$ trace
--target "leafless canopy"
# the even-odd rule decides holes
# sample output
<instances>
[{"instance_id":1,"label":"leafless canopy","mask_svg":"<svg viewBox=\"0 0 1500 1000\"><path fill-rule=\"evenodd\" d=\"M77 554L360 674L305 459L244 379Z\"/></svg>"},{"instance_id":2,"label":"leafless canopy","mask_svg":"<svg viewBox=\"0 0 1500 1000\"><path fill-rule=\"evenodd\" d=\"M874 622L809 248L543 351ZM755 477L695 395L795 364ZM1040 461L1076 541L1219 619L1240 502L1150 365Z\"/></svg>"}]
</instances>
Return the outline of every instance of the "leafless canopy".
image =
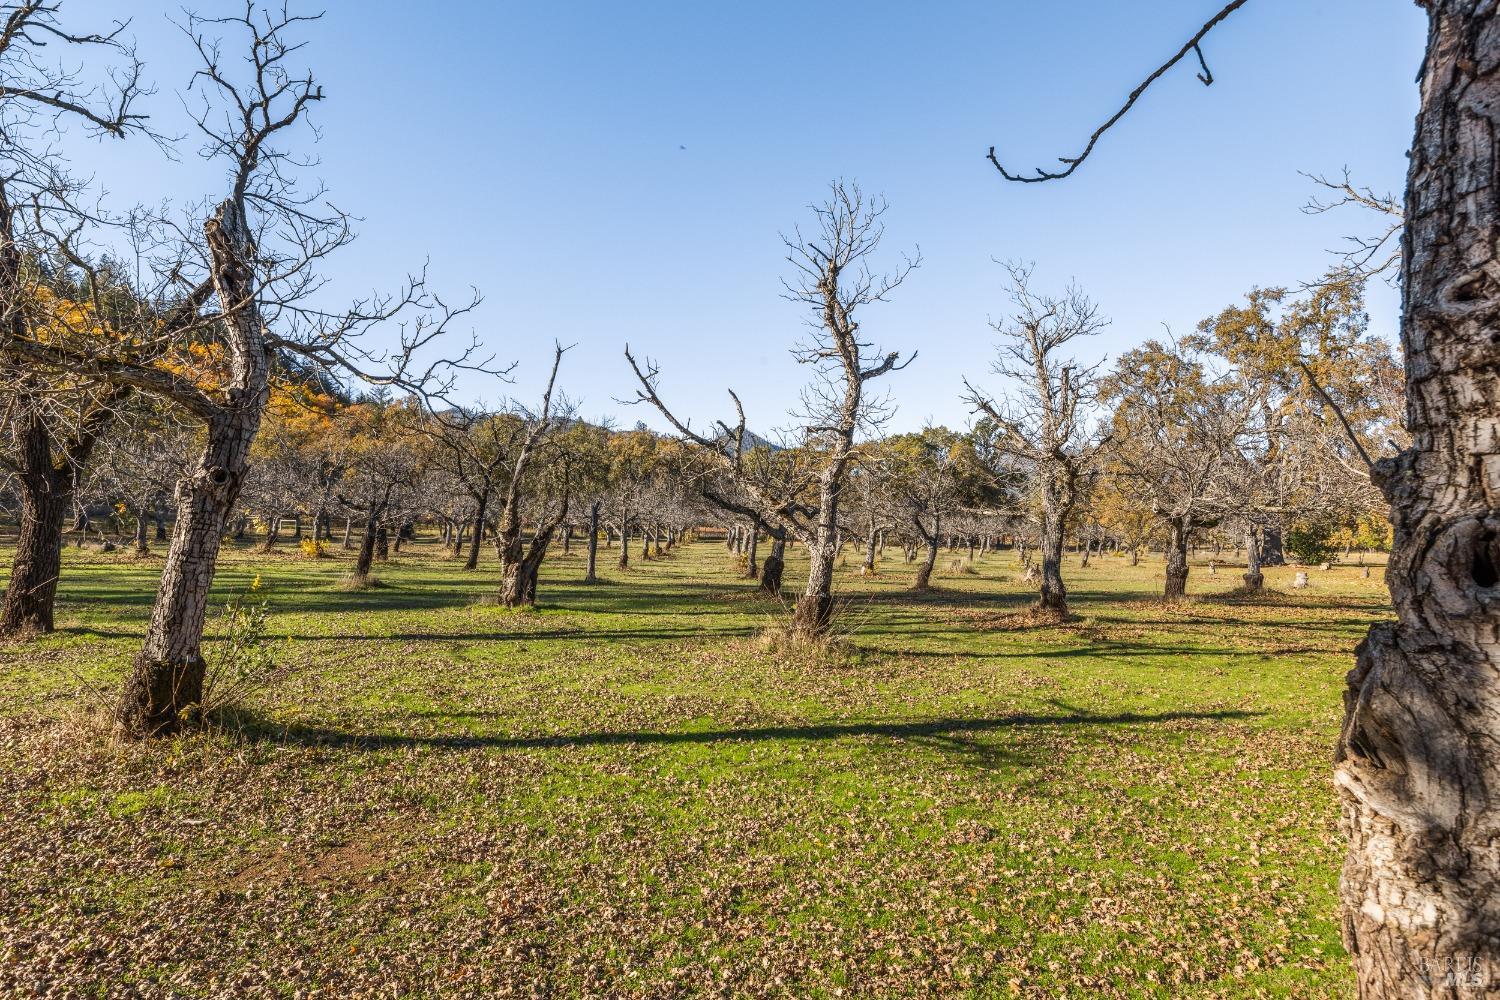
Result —
<instances>
[{"instance_id":1,"label":"leafless canopy","mask_svg":"<svg viewBox=\"0 0 1500 1000\"><path fill-rule=\"evenodd\" d=\"M696 431L666 405L659 393L660 368L649 358L639 361L627 346L625 354L639 385L633 403L648 403L659 411L683 439L715 459L716 465L734 481L734 489L711 490L715 504L748 517L763 517L805 539L816 536L821 510L799 499L800 488L825 479L834 494L849 461L858 431L875 429L891 411L887 401L866 396L867 383L908 366L915 357L878 349L860 334L859 312L864 306L883 301L920 265L920 251L904 257L895 271L877 275L868 265L883 241L886 201L867 196L858 185L835 181L825 202L810 206L817 228L808 236L799 227L782 236L791 273L783 282L784 298L808 307L808 335L791 350L794 358L814 371L802 394L801 442L827 458L820 467L788 475L788 462L773 460L775 475L752 475L746 459L763 451L748 447L745 411L737 392L729 390L735 420L716 420L707 433ZM768 458L760 453L759 464L764 467Z\"/></svg>"},{"instance_id":2,"label":"leafless canopy","mask_svg":"<svg viewBox=\"0 0 1500 1000\"><path fill-rule=\"evenodd\" d=\"M1399 197L1389 193L1379 194L1369 187L1353 184L1350 171L1346 165L1339 180L1304 172L1304 176L1329 194L1325 196L1314 196L1302 207L1305 214L1318 215L1346 206L1354 206L1378 213L1382 217L1382 227L1371 235L1346 237L1348 247L1338 252L1343 261L1342 271L1358 277L1386 276L1389 281L1397 280L1401 258L1400 235L1404 222L1404 208Z\"/></svg>"},{"instance_id":3,"label":"leafless canopy","mask_svg":"<svg viewBox=\"0 0 1500 1000\"><path fill-rule=\"evenodd\" d=\"M964 380L966 402L993 422L996 434L990 445L997 451L1028 463L1077 453L1091 443L1089 418L1098 399L1098 373L1103 361L1085 366L1059 354L1061 348L1079 338L1095 335L1108 325L1099 308L1077 285L1070 285L1060 297L1036 293L1030 288L1034 265L1006 261L1014 312L1008 320L990 322L1000 339L992 370L1019 390L997 401Z\"/></svg>"}]
</instances>

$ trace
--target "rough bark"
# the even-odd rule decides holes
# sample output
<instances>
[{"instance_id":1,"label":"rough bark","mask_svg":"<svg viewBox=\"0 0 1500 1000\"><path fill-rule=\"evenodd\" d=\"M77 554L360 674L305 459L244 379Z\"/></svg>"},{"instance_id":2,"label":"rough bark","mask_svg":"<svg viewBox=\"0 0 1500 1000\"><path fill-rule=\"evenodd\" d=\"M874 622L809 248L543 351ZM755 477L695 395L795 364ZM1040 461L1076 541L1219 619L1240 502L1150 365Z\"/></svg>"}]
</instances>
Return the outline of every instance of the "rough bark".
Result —
<instances>
[{"instance_id":1,"label":"rough bark","mask_svg":"<svg viewBox=\"0 0 1500 1000\"><path fill-rule=\"evenodd\" d=\"M747 549L747 570L746 575L748 579L758 579L760 568L758 564L758 537L762 526L760 521L756 520L750 530Z\"/></svg>"},{"instance_id":2,"label":"rough bark","mask_svg":"<svg viewBox=\"0 0 1500 1000\"><path fill-rule=\"evenodd\" d=\"M1245 549L1247 561L1247 569L1242 578L1244 589L1249 592L1261 592L1264 587L1264 576L1262 570L1260 532L1260 528L1252 526L1247 532Z\"/></svg>"},{"instance_id":3,"label":"rough bark","mask_svg":"<svg viewBox=\"0 0 1500 1000\"><path fill-rule=\"evenodd\" d=\"M1168 538L1166 550L1166 564L1163 596L1166 601L1175 601L1184 598L1186 594L1186 586L1189 575L1188 547L1192 532L1191 527L1179 518L1170 518L1168 522Z\"/></svg>"},{"instance_id":4,"label":"rough bark","mask_svg":"<svg viewBox=\"0 0 1500 1000\"><path fill-rule=\"evenodd\" d=\"M784 558L785 545L783 539L773 539L772 553L764 562L761 572L759 589L763 592L775 597L779 597L781 592L783 574L785 565Z\"/></svg>"},{"instance_id":5,"label":"rough bark","mask_svg":"<svg viewBox=\"0 0 1500 1000\"><path fill-rule=\"evenodd\" d=\"M930 534L919 518L914 518L914 522L919 533L926 543L926 557L918 569L914 584L914 590L921 592L929 590L931 577L938 555L940 536L938 523L935 518Z\"/></svg>"},{"instance_id":6,"label":"rough bark","mask_svg":"<svg viewBox=\"0 0 1500 1000\"><path fill-rule=\"evenodd\" d=\"M228 331L231 385L206 419L206 441L198 459L177 487L177 518L146 637L127 678L115 716L124 730L138 735L171 732L179 728L185 709L201 704L205 664L200 651L209 591L224 530L248 470L250 450L269 395L271 355L254 301L253 242L240 204L226 200L205 226L214 286Z\"/></svg>"},{"instance_id":7,"label":"rough bark","mask_svg":"<svg viewBox=\"0 0 1500 1000\"><path fill-rule=\"evenodd\" d=\"M20 528L3 605L0 609L0 635L8 636L30 632L51 632L54 627L54 602L61 561L63 519L71 503L73 479L71 470L53 470L50 458L50 437L39 420L40 436L35 440L29 432L25 444L27 452L40 448L39 454L28 456L26 463L29 468L17 478L21 502ZM40 457L40 469L34 462Z\"/></svg>"},{"instance_id":8,"label":"rough bark","mask_svg":"<svg viewBox=\"0 0 1500 1000\"><path fill-rule=\"evenodd\" d=\"M832 620L833 604L832 587L835 553L834 545L830 544L826 546L809 546L810 565L808 582L796 605L794 613L794 627L797 632L810 637L820 636L828 630Z\"/></svg>"},{"instance_id":9,"label":"rough bark","mask_svg":"<svg viewBox=\"0 0 1500 1000\"><path fill-rule=\"evenodd\" d=\"M114 406L126 397L128 390L114 390L97 399L70 434L59 441L40 411L28 411L19 437L20 448L10 464L21 505L19 531L9 579L0 608L0 637L54 630L54 607L63 543L63 524L66 514L75 504L78 478L112 416Z\"/></svg>"},{"instance_id":10,"label":"rough bark","mask_svg":"<svg viewBox=\"0 0 1500 1000\"><path fill-rule=\"evenodd\" d=\"M568 515L568 502L566 496L558 513L545 523L539 524L530 544L518 564L516 576L517 583L514 597L515 603L506 606L511 607L522 605L536 606L537 597L539 569L552 539ZM506 594L502 590L502 600Z\"/></svg>"},{"instance_id":11,"label":"rough bark","mask_svg":"<svg viewBox=\"0 0 1500 1000\"><path fill-rule=\"evenodd\" d=\"M279 538L281 517L279 513L269 516L266 520L266 529L264 537L258 549L262 553L269 553L273 551Z\"/></svg>"},{"instance_id":12,"label":"rough bark","mask_svg":"<svg viewBox=\"0 0 1500 1000\"><path fill-rule=\"evenodd\" d=\"M133 541L135 554L142 556L149 554L148 530L148 514L143 508L136 511L136 523Z\"/></svg>"},{"instance_id":13,"label":"rough bark","mask_svg":"<svg viewBox=\"0 0 1500 1000\"><path fill-rule=\"evenodd\" d=\"M375 555L380 510L372 508L367 515L355 568L353 575L356 581L362 581L368 577L372 569Z\"/></svg>"},{"instance_id":14,"label":"rough bark","mask_svg":"<svg viewBox=\"0 0 1500 1000\"><path fill-rule=\"evenodd\" d=\"M1394 545L1386 575L1398 620L1372 627L1349 677L1335 775L1349 847L1341 882L1345 938L1363 997L1479 998L1500 992L1500 706L1500 407L1500 155L1500 23L1493 0L1428 0L1430 31L1421 80L1421 104L1409 166L1402 258L1404 299L1401 334L1406 359L1409 450L1376 464L1375 477L1393 506Z\"/></svg>"},{"instance_id":15,"label":"rough bark","mask_svg":"<svg viewBox=\"0 0 1500 1000\"><path fill-rule=\"evenodd\" d=\"M1261 562L1263 566L1282 566L1286 565L1282 530L1278 527L1269 526L1263 529L1261 555Z\"/></svg>"},{"instance_id":16,"label":"rough bark","mask_svg":"<svg viewBox=\"0 0 1500 1000\"><path fill-rule=\"evenodd\" d=\"M489 496L482 495L476 499L476 509L471 528L471 535L468 554L463 568L467 571L472 571L477 569L482 543Z\"/></svg>"},{"instance_id":17,"label":"rough bark","mask_svg":"<svg viewBox=\"0 0 1500 1000\"><path fill-rule=\"evenodd\" d=\"M55 592L60 571L63 519L72 502L75 468L68 462L60 469L54 461L51 435L42 419L34 414L22 434L20 461L16 481L21 500L20 529L0 616L0 636L53 631Z\"/></svg>"},{"instance_id":18,"label":"rough bark","mask_svg":"<svg viewBox=\"0 0 1500 1000\"><path fill-rule=\"evenodd\" d=\"M1036 606L1040 610L1066 615L1068 611L1066 587L1061 574L1061 564L1064 546L1064 518L1053 511L1059 509L1055 505L1045 513L1040 543L1041 555L1041 569L1038 601Z\"/></svg>"}]
</instances>

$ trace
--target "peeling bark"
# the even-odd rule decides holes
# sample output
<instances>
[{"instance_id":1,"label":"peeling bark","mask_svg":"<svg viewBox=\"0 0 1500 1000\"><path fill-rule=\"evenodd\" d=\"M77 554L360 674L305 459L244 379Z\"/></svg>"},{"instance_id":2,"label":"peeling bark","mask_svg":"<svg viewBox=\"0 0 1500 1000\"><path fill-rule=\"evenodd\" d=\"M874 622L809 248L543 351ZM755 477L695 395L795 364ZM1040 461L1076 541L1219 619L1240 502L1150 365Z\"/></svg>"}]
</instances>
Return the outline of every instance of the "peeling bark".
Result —
<instances>
[{"instance_id":1,"label":"peeling bark","mask_svg":"<svg viewBox=\"0 0 1500 1000\"><path fill-rule=\"evenodd\" d=\"M1386 575L1398 620L1371 628L1349 678L1335 773L1349 849L1341 880L1345 938L1364 998L1417 997L1451 1000L1494 996L1500 989L1500 711L1500 330L1500 155L1500 22L1493 0L1427 0L1430 30L1421 83L1421 104L1409 166L1402 258L1404 301L1401 336L1406 358L1408 451L1376 464L1375 477L1391 504L1395 543Z\"/></svg>"}]
</instances>

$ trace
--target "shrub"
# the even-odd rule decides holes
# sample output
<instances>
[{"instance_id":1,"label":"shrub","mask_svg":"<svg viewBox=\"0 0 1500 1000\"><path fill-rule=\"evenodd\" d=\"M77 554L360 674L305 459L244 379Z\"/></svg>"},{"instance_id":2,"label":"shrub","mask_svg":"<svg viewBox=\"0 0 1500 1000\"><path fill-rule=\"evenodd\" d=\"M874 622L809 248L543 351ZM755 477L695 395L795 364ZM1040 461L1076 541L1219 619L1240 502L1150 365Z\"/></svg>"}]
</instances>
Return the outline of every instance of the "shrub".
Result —
<instances>
[{"instance_id":1,"label":"shrub","mask_svg":"<svg viewBox=\"0 0 1500 1000\"><path fill-rule=\"evenodd\" d=\"M1293 527L1285 533L1283 540L1285 550L1302 565L1315 565L1331 561L1336 551L1333 539L1333 531L1329 526L1318 524L1301 524Z\"/></svg>"},{"instance_id":2,"label":"shrub","mask_svg":"<svg viewBox=\"0 0 1500 1000\"><path fill-rule=\"evenodd\" d=\"M328 549L326 541L303 537L299 544L300 551L303 558L312 559L322 559L328 556Z\"/></svg>"},{"instance_id":3,"label":"shrub","mask_svg":"<svg viewBox=\"0 0 1500 1000\"><path fill-rule=\"evenodd\" d=\"M271 683L279 672L267 634L268 611L266 602L255 603L247 601L248 594L241 594L223 609L222 644L216 652L205 678L202 703L198 708L195 721L201 724L232 715L249 695ZM251 592L260 590L260 579L258 574L251 586Z\"/></svg>"}]
</instances>

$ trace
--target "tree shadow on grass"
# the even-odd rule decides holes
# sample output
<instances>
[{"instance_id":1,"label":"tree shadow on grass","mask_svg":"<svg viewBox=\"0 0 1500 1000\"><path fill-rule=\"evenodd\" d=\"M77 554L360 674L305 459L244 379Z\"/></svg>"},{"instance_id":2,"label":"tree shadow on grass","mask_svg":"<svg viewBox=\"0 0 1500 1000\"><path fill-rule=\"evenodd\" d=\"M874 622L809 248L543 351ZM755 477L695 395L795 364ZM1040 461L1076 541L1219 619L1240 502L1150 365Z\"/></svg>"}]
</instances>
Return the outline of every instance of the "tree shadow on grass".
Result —
<instances>
[{"instance_id":1,"label":"tree shadow on grass","mask_svg":"<svg viewBox=\"0 0 1500 1000\"><path fill-rule=\"evenodd\" d=\"M1014 753L973 738L979 733L1065 726L1149 726L1184 721L1236 722L1261 717L1265 712L1238 710L1095 714L1072 709L1063 714L1037 714L1021 713L991 718L942 718L923 721L792 725L660 732L624 731L524 736L439 734L427 735L354 732L306 724L282 725L248 716L239 720L239 734L246 740L285 746L322 747L358 751L419 748L443 750L549 750L620 746L666 746L771 742L834 741L863 737L922 742L940 749L972 756L978 763L993 764L1018 760ZM472 718L475 713L455 712L437 717Z\"/></svg>"}]
</instances>

